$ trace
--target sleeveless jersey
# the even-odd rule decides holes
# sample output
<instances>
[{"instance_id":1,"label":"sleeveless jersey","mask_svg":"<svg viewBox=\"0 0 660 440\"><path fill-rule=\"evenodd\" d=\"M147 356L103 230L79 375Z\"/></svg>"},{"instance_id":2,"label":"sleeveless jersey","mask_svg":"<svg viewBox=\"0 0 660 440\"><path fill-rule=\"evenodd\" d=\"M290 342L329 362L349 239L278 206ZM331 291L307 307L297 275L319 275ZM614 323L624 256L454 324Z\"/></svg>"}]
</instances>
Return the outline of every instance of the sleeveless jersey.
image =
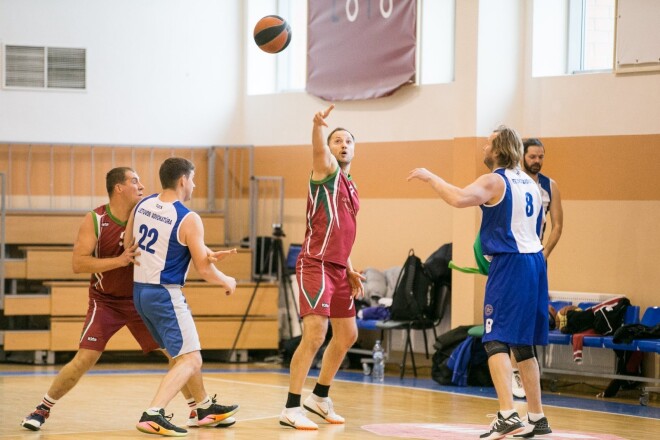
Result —
<instances>
[{"instance_id":1,"label":"sleeveless jersey","mask_svg":"<svg viewBox=\"0 0 660 440\"><path fill-rule=\"evenodd\" d=\"M538 185L541 192L544 213L546 216L549 211L551 203L552 197L551 183L550 178L538 172ZM545 216L540 234L540 238L542 241L545 231L547 222Z\"/></svg>"},{"instance_id":2,"label":"sleeveless jersey","mask_svg":"<svg viewBox=\"0 0 660 440\"><path fill-rule=\"evenodd\" d=\"M122 222L115 218L110 211L109 203L98 207L91 211L97 241L93 256L97 258L110 258L120 256L124 251L123 241L125 230L126 222ZM105 299L109 297L126 298L132 298L133 292L132 266L116 268L105 272L92 274L90 280L89 294L91 299Z\"/></svg>"},{"instance_id":3,"label":"sleeveless jersey","mask_svg":"<svg viewBox=\"0 0 660 440\"><path fill-rule=\"evenodd\" d=\"M334 263L346 267L356 235L356 216L359 209L359 202L357 190L350 176L345 175L338 166L334 174L321 181L314 181L310 179L307 204L305 237L299 258L306 257Z\"/></svg>"},{"instance_id":4,"label":"sleeveless jersey","mask_svg":"<svg viewBox=\"0 0 660 440\"><path fill-rule=\"evenodd\" d=\"M539 237L544 217L540 192L536 182L518 168L512 170L500 168L492 172L501 176L505 183L506 189L501 199L493 205L481 205L483 216L480 232L481 243L484 254L490 256L503 253L539 253L543 248Z\"/></svg>"},{"instance_id":5,"label":"sleeveless jersey","mask_svg":"<svg viewBox=\"0 0 660 440\"><path fill-rule=\"evenodd\" d=\"M183 286L191 260L189 248L180 242L178 236L180 224L191 211L180 202L163 202L158 198L158 194L154 194L140 201L135 208L133 230L133 235L137 241L141 254L138 258L140 265L134 265L134 281L147 284L176 285Z\"/></svg>"}]
</instances>

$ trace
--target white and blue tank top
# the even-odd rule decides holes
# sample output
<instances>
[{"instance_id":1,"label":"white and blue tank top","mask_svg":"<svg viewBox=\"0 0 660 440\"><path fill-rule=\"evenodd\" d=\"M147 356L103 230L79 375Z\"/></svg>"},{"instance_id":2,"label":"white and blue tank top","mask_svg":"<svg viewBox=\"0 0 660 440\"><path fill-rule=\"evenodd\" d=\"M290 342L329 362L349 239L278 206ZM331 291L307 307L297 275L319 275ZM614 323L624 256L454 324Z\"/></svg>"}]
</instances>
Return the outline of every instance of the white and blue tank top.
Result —
<instances>
[{"instance_id":1,"label":"white and blue tank top","mask_svg":"<svg viewBox=\"0 0 660 440\"><path fill-rule=\"evenodd\" d=\"M492 171L504 180L506 188L501 199L494 204L490 205L485 204L481 205L483 215L480 232L481 245L484 255L489 256L505 253L539 253L543 248L539 237L544 218L544 212L541 193L536 182L519 168L511 169L500 168Z\"/></svg>"},{"instance_id":2,"label":"white and blue tank top","mask_svg":"<svg viewBox=\"0 0 660 440\"><path fill-rule=\"evenodd\" d=\"M140 201L135 208L133 230L133 235L138 244L141 254L137 259L140 264L134 266L134 281L139 283L183 286L190 265L191 255L188 247L179 241L179 230L181 223L191 211L179 201L171 202L162 202L156 193Z\"/></svg>"}]
</instances>

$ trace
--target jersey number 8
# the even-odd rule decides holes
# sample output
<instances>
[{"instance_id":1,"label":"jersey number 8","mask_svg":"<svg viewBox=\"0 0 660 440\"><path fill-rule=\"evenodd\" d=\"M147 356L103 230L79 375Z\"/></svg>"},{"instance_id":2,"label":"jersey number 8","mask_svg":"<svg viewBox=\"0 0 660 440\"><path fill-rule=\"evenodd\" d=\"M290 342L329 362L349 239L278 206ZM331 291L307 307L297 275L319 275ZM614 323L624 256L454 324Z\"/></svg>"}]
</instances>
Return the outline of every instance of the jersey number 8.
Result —
<instances>
[{"instance_id":1,"label":"jersey number 8","mask_svg":"<svg viewBox=\"0 0 660 440\"><path fill-rule=\"evenodd\" d=\"M528 192L525 193L526 201L525 212L527 217L531 217L533 214L533 196Z\"/></svg>"}]
</instances>

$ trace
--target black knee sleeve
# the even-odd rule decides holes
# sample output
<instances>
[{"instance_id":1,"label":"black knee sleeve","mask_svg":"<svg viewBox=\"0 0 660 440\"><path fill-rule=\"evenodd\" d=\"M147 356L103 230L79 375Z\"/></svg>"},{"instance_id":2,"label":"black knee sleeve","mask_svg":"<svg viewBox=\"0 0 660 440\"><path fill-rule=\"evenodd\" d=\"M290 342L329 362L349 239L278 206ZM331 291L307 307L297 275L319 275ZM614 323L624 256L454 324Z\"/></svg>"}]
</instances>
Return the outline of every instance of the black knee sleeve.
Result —
<instances>
[{"instance_id":1,"label":"black knee sleeve","mask_svg":"<svg viewBox=\"0 0 660 440\"><path fill-rule=\"evenodd\" d=\"M506 344L499 341L489 341L483 344L488 357L490 357L496 354L503 353L509 354L509 346Z\"/></svg>"},{"instance_id":2,"label":"black knee sleeve","mask_svg":"<svg viewBox=\"0 0 660 440\"><path fill-rule=\"evenodd\" d=\"M511 350L515 358L518 363L531 359L535 357L534 347L530 345L526 345L524 346L511 346Z\"/></svg>"}]
</instances>

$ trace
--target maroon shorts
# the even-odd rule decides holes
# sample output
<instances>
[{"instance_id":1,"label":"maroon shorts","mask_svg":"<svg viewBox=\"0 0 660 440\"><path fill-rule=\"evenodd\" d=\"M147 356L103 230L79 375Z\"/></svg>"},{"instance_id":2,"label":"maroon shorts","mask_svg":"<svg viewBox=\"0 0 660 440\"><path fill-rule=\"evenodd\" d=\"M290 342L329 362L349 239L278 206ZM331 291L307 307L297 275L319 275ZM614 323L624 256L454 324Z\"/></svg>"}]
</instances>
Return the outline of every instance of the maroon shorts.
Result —
<instances>
[{"instance_id":1,"label":"maroon shorts","mask_svg":"<svg viewBox=\"0 0 660 440\"><path fill-rule=\"evenodd\" d=\"M159 347L136 310L132 298L106 300L90 298L88 311L78 347L103 352L111 337L124 326L128 328L145 353L158 349Z\"/></svg>"},{"instance_id":2,"label":"maroon shorts","mask_svg":"<svg viewBox=\"0 0 660 440\"><path fill-rule=\"evenodd\" d=\"M346 267L333 263L307 258L299 258L296 267L296 277L299 288L300 317L310 314L326 316L333 318L345 318L354 317L356 314L352 290L347 276Z\"/></svg>"}]
</instances>

